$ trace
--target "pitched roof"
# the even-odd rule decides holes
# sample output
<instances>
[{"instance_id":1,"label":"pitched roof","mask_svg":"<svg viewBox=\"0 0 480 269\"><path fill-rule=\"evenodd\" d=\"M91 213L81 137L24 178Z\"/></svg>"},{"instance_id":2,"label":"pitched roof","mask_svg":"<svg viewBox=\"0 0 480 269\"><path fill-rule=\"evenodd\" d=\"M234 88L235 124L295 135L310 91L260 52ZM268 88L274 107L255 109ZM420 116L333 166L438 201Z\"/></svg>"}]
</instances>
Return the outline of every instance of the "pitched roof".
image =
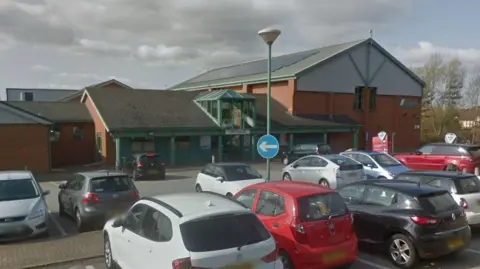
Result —
<instances>
[{"instance_id":1,"label":"pitched roof","mask_svg":"<svg viewBox=\"0 0 480 269\"><path fill-rule=\"evenodd\" d=\"M227 89L222 89L224 90L217 90L205 93L202 93L198 95L195 99L197 101L205 101L224 100L252 100L256 99L253 96L246 94L239 93L235 91Z\"/></svg>"},{"instance_id":2,"label":"pitched roof","mask_svg":"<svg viewBox=\"0 0 480 269\"><path fill-rule=\"evenodd\" d=\"M79 103L67 102L36 102L14 101L6 102L6 104L10 106L33 115L41 117L53 122L59 123L66 122L91 122L92 119L87 109L84 104Z\"/></svg>"},{"instance_id":3,"label":"pitched roof","mask_svg":"<svg viewBox=\"0 0 480 269\"><path fill-rule=\"evenodd\" d=\"M187 128L192 127L218 127L213 121L193 100L198 94L198 92L180 92L153 90L116 89L111 91L100 88L86 88L86 95L92 100L105 123L108 130L135 129L150 129L183 127Z\"/></svg>"},{"instance_id":4,"label":"pitched roof","mask_svg":"<svg viewBox=\"0 0 480 269\"><path fill-rule=\"evenodd\" d=\"M52 123L50 120L45 118L23 110L13 106L9 104L5 101L0 101L0 110L4 110L14 115L17 115L32 122L33 122L44 125L51 125ZM4 124L19 123L15 120L9 119L9 117L5 118L7 119L0 119L0 124Z\"/></svg>"},{"instance_id":5,"label":"pitched roof","mask_svg":"<svg viewBox=\"0 0 480 269\"><path fill-rule=\"evenodd\" d=\"M111 79L106 81L105 81L91 85L90 85L85 88L97 88L104 87L110 84L115 84L122 87L132 89L131 87L115 79Z\"/></svg>"},{"instance_id":6,"label":"pitched roof","mask_svg":"<svg viewBox=\"0 0 480 269\"><path fill-rule=\"evenodd\" d=\"M409 69L379 45L375 40L369 38L350 42L327 46L315 49L289 54L278 56L272 58L272 81L284 80L289 78L293 78L301 72L322 63L324 61L360 45L369 42L383 53L391 60L420 84L424 85L423 81ZM202 88L231 86L246 83L259 83L267 81L267 59L262 59L253 61L221 67L204 72L197 76L171 87L170 90L194 90Z\"/></svg>"}]
</instances>

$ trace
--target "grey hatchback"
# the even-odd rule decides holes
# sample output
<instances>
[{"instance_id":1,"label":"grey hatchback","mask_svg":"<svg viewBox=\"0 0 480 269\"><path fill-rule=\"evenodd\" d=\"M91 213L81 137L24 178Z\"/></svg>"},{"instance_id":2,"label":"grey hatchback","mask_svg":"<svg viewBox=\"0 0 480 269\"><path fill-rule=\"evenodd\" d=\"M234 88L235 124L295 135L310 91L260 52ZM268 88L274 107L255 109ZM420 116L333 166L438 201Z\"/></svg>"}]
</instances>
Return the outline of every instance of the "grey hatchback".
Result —
<instances>
[{"instance_id":1,"label":"grey hatchback","mask_svg":"<svg viewBox=\"0 0 480 269\"><path fill-rule=\"evenodd\" d=\"M73 217L79 232L83 232L89 228L101 228L107 220L121 214L133 205L139 198L139 193L133 182L127 174L122 172L102 171L85 172L74 174L72 178L65 183L59 185L60 191L58 195L59 209L59 215Z\"/></svg>"}]
</instances>

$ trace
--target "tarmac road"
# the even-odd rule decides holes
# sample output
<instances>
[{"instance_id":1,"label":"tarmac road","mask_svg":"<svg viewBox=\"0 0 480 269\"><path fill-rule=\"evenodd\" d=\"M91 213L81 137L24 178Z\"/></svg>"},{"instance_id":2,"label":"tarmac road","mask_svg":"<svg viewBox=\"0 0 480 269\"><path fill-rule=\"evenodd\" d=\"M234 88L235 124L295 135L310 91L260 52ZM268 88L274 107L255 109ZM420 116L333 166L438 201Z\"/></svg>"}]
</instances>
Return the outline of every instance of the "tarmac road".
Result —
<instances>
[{"instance_id":1,"label":"tarmac road","mask_svg":"<svg viewBox=\"0 0 480 269\"><path fill-rule=\"evenodd\" d=\"M141 181L135 183L140 192L140 196L152 196L157 194L161 194L183 192L194 192L195 175L199 172L195 170L188 170L182 171L169 172L166 181L155 181L147 182ZM421 263L417 268L467 269L471 269L480 266L480 229L474 229L471 246L465 251L455 256L450 256L435 260ZM43 189L52 191L50 195L46 197L47 203L51 212L50 229L50 238L42 240L50 240L54 238L75 234L77 233L75 229L73 220L68 219L58 216L58 203L57 199L58 191L58 185L62 182L43 182L41 185ZM351 269L379 269L394 268L380 249L376 249L369 246L361 245L359 259ZM41 267L41 268L64 269L104 269L105 267L100 259L95 259L90 262L85 260L78 264L60 265L56 267ZM282 166L275 162L272 166L272 179L280 179ZM265 174L264 165L254 165L260 173ZM88 248L88 242L84 246L77 246L83 248Z\"/></svg>"}]
</instances>

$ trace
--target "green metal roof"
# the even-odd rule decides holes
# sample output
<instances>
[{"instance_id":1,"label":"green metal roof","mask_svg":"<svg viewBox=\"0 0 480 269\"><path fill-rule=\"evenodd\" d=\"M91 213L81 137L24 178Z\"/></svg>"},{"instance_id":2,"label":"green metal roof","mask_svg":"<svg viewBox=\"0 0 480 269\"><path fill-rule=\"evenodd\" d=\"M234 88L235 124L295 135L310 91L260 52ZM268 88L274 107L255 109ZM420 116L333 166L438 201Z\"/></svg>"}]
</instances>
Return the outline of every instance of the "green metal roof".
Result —
<instances>
[{"instance_id":1,"label":"green metal roof","mask_svg":"<svg viewBox=\"0 0 480 269\"><path fill-rule=\"evenodd\" d=\"M232 90L226 89L222 90L218 90L210 92L206 94L201 94L194 99L197 101L208 101L227 100L256 100L253 96L245 94L242 94Z\"/></svg>"}]
</instances>

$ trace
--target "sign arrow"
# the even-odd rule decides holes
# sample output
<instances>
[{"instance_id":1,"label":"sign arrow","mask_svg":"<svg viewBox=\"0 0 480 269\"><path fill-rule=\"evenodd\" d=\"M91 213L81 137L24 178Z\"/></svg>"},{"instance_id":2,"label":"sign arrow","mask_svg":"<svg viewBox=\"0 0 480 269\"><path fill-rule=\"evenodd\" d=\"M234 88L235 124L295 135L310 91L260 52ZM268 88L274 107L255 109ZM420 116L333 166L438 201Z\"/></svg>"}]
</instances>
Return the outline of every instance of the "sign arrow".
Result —
<instances>
[{"instance_id":1,"label":"sign arrow","mask_svg":"<svg viewBox=\"0 0 480 269\"><path fill-rule=\"evenodd\" d=\"M277 149L278 147L278 145L271 145L267 144L267 142L265 141L261 143L259 147L260 147L260 148L263 152L267 152L269 148L270 149Z\"/></svg>"}]
</instances>

